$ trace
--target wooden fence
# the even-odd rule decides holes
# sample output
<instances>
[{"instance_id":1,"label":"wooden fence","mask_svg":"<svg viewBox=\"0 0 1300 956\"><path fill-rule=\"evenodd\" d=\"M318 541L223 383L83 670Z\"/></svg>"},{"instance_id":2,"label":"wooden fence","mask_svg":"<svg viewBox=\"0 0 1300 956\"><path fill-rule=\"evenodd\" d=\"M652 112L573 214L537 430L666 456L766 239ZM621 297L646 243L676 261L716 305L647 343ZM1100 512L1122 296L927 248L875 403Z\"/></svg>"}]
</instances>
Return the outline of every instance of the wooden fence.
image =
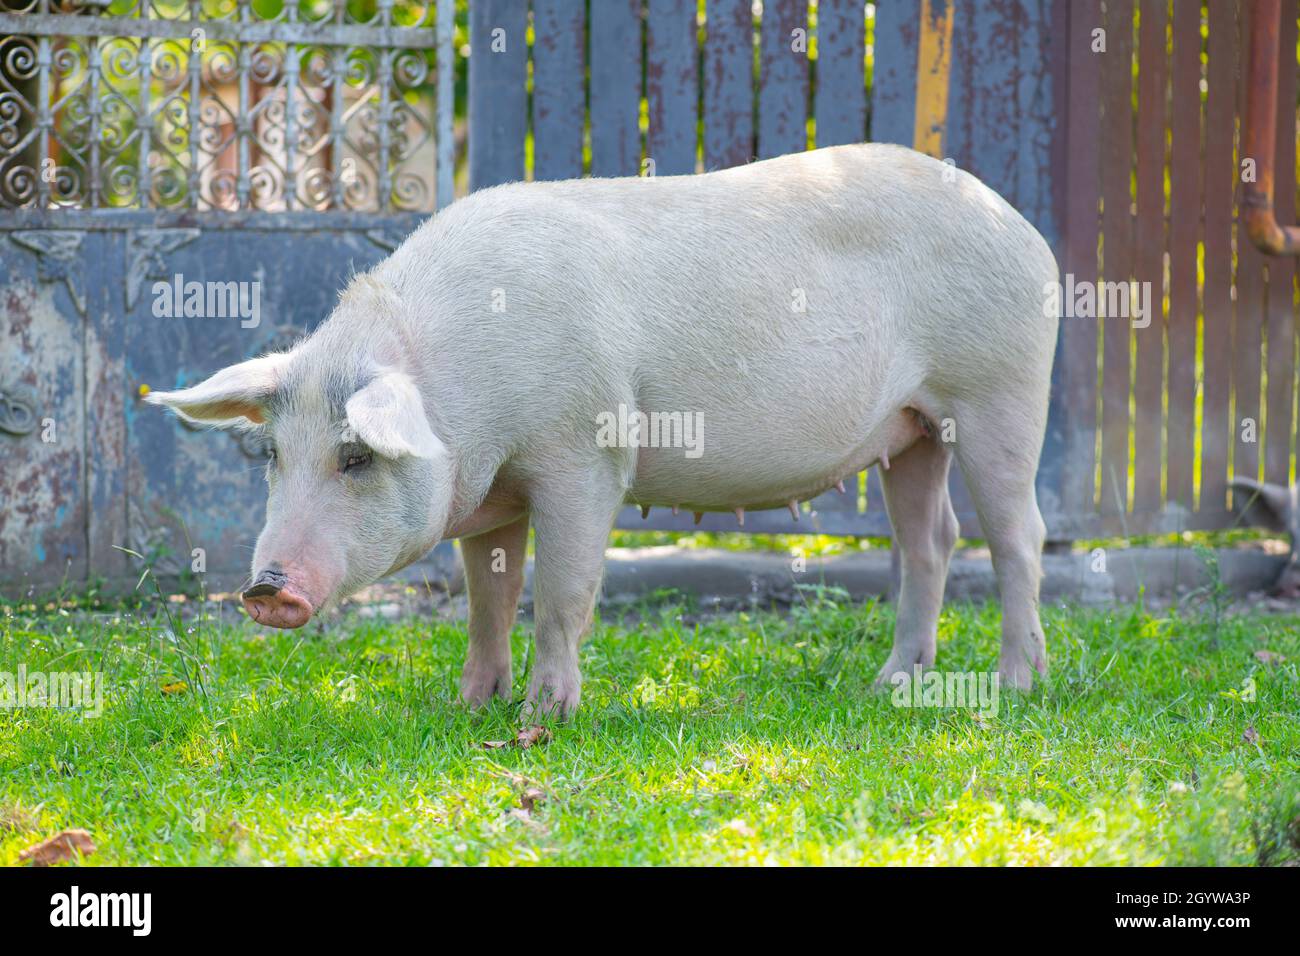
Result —
<instances>
[{"instance_id":1,"label":"wooden fence","mask_svg":"<svg viewBox=\"0 0 1300 956\"><path fill-rule=\"evenodd\" d=\"M1241 154L1245 91L1243 63L1250 4L1213 0L1209 4L1087 0L1071 5L1068 114L1068 219L1062 270L1087 279L1146 284L1151 290L1152 320L1142 328L1118 319L1071 318L1064 323L1062 359L1067 470L1061 505L1075 534L1155 533L1231 526L1227 484L1233 474L1286 482L1292 477L1295 439L1295 262L1289 257L1268 258L1256 250L1238 225L1237 212L1249 158ZM1296 187L1296 8L1291 4L1282 19L1276 190L1281 221L1294 222ZM1101 23L1109 48L1102 57L1092 52L1093 30ZM1110 67L1133 60L1134 70Z\"/></svg>"},{"instance_id":2,"label":"wooden fence","mask_svg":"<svg viewBox=\"0 0 1300 956\"><path fill-rule=\"evenodd\" d=\"M1246 25L1250 4L1231 0L1087 0L1008 3L899 0L868 7L858 0L768 0L757 6L746 0L610 0L593 5L585 33L581 2L533 0L532 85L525 45L493 52L493 30L522 33L528 11L512 0L475 0L471 7L470 183L473 188L517 178L691 173L816 146L864 140L901 142L951 160L979 175L1029 217L1058 249L1066 303L1049 432L1039 484L1040 499L1053 539L1220 528L1234 524L1226 489L1233 473L1287 482L1293 473L1296 387L1294 261L1264 257L1238 233ZM827 496L811 504L812 525L828 532L879 534L889 530L873 477L856 499ZM1296 75L1284 67L1280 92L1277 193L1284 223L1294 214ZM979 535L969 497L955 474L952 495L966 535ZM648 524L629 509L624 526L686 529L690 518L653 513ZM1294 63L1297 12L1291 4L1279 37L1286 64ZM748 530L794 530L785 513L754 516ZM1133 292L1126 314L1103 318L1101 310ZM734 529L734 518L714 514L704 528ZM1090 288L1093 311L1073 294Z\"/></svg>"}]
</instances>

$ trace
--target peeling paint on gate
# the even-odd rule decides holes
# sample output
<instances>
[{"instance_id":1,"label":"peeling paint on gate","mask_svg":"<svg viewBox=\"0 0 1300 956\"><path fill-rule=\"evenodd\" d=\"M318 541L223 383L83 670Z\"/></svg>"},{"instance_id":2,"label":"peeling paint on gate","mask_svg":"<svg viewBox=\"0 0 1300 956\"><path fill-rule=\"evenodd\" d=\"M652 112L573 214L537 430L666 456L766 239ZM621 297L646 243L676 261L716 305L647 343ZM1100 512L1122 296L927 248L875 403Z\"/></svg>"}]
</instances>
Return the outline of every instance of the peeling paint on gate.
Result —
<instances>
[{"instance_id":1,"label":"peeling paint on gate","mask_svg":"<svg viewBox=\"0 0 1300 956\"><path fill-rule=\"evenodd\" d=\"M86 574L83 497L81 319L69 301L61 309L56 299L69 297L66 287L37 279L34 267L28 276L5 275L0 290L0 386L30 406L33 417L32 427L23 434L0 433L0 569L21 569L21 575L12 575L19 585L44 586L67 577L78 580Z\"/></svg>"}]
</instances>

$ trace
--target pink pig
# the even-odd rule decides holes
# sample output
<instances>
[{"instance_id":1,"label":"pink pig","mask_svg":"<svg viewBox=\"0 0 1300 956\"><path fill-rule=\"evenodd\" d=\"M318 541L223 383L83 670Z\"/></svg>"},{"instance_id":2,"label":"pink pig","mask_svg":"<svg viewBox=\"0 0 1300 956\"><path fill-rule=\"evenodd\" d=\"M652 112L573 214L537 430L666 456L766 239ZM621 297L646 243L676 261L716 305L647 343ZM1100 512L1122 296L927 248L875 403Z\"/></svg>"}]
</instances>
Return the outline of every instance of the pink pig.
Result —
<instances>
[{"instance_id":1,"label":"pink pig","mask_svg":"<svg viewBox=\"0 0 1300 956\"><path fill-rule=\"evenodd\" d=\"M328 605L423 556L439 539L461 539L470 597L469 648L460 690L472 706L512 692L509 637L522 584L528 528L536 530L536 659L526 696L529 708L569 713L580 700L579 643L590 622L609 530L625 502L703 512L790 507L878 462L903 565L894 647L879 679L935 663L937 620L958 525L946 490L951 460L959 462L996 564L1003 608L1002 680L1025 689L1048 666L1037 598L1044 527L1034 493L1058 323L1048 300L1058 267L1044 239L1011 206L969 174L904 148L874 144L828 148L698 176L519 183L482 191L450 206L411 235L389 259L350 284L329 320L295 348L227 368L194 388L148 396L191 420L263 430L277 451L268 468L269 502L244 601L252 618L275 627L299 627ZM660 442L600 440L600 423L620 409L689 416L700 425L695 452Z\"/></svg>"}]
</instances>

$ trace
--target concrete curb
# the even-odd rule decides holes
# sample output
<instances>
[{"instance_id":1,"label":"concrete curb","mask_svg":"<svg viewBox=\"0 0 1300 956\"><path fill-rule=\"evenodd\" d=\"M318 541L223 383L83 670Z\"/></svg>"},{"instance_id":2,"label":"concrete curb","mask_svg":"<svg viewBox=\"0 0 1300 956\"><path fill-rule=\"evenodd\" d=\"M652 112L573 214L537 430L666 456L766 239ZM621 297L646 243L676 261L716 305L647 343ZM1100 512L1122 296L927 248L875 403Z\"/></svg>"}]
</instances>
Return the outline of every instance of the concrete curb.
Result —
<instances>
[{"instance_id":1,"label":"concrete curb","mask_svg":"<svg viewBox=\"0 0 1300 956\"><path fill-rule=\"evenodd\" d=\"M889 595L891 587L891 559L889 551L877 550L807 560L804 570L795 572L792 557L778 553L739 552L711 549L664 547L607 550L603 599L617 603L669 591L730 602L790 603L798 599L798 586L826 586L842 589L855 599ZM1163 602L1186 596L1210 583L1211 576L1201 556L1189 549L1139 548L1044 556L1043 602L1073 601L1090 607L1134 601L1140 597ZM1217 550L1221 583L1236 598L1270 588L1286 561L1285 555L1269 553L1261 547ZM997 596L995 577L988 551L972 550L955 554L947 578L946 600L981 600Z\"/></svg>"}]
</instances>

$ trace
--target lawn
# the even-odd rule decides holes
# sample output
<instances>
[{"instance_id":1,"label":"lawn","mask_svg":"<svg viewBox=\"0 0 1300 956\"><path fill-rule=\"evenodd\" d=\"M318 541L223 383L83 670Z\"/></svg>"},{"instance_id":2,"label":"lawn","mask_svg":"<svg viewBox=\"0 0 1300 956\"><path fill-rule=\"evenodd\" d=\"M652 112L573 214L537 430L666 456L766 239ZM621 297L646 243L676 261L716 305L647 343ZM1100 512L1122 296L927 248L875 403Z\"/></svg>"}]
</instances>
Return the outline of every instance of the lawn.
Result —
<instances>
[{"instance_id":1,"label":"lawn","mask_svg":"<svg viewBox=\"0 0 1300 956\"><path fill-rule=\"evenodd\" d=\"M586 691L580 715L525 748L517 745L517 708L503 703L476 715L458 705L455 685L467 641L462 623L366 618L352 611L298 633L256 629L232 609L153 602L107 610L0 605L0 672L103 671L103 715L33 706L0 711L0 864L16 864L21 850L66 828L85 828L98 847L87 864L1106 864L1243 864L1300 862L1300 618L1159 611L1052 608L1044 612L1054 671L1046 685L1027 696L1001 695L996 716L955 708L900 708L870 684L888 651L893 613L887 604L854 604L841 595L810 589L794 612L704 616L681 602L643 606L617 620L607 611L582 652ZM996 663L999 616L995 606L949 605L940 624L940 664L948 670L983 671ZM528 620L515 633L516 697L526 681Z\"/></svg>"}]
</instances>

